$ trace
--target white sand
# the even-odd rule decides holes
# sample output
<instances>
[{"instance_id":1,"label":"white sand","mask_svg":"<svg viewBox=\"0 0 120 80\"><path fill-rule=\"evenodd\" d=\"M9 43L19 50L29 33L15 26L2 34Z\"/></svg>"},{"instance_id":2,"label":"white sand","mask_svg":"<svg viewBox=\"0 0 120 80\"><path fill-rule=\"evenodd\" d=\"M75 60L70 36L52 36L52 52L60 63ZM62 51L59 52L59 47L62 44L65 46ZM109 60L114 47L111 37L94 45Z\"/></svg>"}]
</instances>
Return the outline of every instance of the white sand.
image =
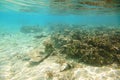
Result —
<instances>
[{"instance_id":1,"label":"white sand","mask_svg":"<svg viewBox=\"0 0 120 80\"><path fill-rule=\"evenodd\" d=\"M63 63L71 62L73 61L64 61L64 57L62 62L62 57L55 56L51 56L49 57L39 64L38 65L30 66L30 62L29 58L32 58L28 55L30 54L34 54L33 55L44 49L44 47L42 44L44 40L43 38L41 39L36 39L31 35L19 33L13 34L4 34L4 36L1 32L0 37L0 80L120 80L120 68L116 68L116 66L114 63L113 66L106 66L100 67L88 66L81 63L77 64L74 68L68 70L62 71L61 72L61 67L64 67L65 65L60 63L60 61Z\"/></svg>"}]
</instances>

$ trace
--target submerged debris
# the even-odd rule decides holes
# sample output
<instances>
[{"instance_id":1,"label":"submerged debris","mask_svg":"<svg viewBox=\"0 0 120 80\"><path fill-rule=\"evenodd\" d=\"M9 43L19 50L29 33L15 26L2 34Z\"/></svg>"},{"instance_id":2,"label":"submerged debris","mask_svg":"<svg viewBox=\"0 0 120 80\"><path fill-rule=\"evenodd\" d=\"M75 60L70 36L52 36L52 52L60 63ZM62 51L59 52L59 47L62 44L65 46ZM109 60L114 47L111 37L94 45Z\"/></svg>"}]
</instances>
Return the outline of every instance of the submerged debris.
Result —
<instances>
[{"instance_id":1,"label":"submerged debris","mask_svg":"<svg viewBox=\"0 0 120 80\"><path fill-rule=\"evenodd\" d=\"M58 28L51 36L50 41L49 41L45 43L48 45L45 45L46 48L45 49L46 52L50 52L51 53L55 51L55 49L61 54L66 55L67 58L77 59L77 60L86 64L94 65L95 66L99 66L106 65L114 63L120 64L120 29L118 28L109 28L101 29L100 31L100 26L98 30L98 28L92 28L88 29L79 27L70 27L68 28L64 27L64 30L62 27L62 31L58 31ZM47 43L49 42L49 44L47 44Z\"/></svg>"}]
</instances>

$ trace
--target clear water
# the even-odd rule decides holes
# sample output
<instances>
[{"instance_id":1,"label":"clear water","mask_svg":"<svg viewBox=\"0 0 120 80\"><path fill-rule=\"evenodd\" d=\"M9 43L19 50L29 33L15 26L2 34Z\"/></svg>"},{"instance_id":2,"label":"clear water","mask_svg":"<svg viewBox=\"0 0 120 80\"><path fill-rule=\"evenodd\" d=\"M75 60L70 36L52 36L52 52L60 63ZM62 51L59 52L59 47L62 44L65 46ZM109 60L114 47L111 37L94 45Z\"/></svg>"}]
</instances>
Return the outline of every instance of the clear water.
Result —
<instances>
[{"instance_id":1,"label":"clear water","mask_svg":"<svg viewBox=\"0 0 120 80\"><path fill-rule=\"evenodd\" d=\"M18 57L22 57L17 53L24 54L30 52L32 48L33 49L40 44L41 44L38 39L38 41L33 39L33 35L35 36L36 34L24 34L20 32L21 27L26 26L36 26L38 25L43 28L50 27L48 26L56 24L81 25L90 25L94 26L99 25L114 26L120 26L120 1L118 0L1 0L0 3L0 57L0 80L48 80L50 79L46 78L39 77L38 72L35 71L41 69L37 67L33 69L31 69L26 67L27 63L28 62L23 62L16 59L16 55L18 55ZM106 76L105 78L100 78L99 76L98 80L104 80L108 79L115 80L119 80L120 78L120 77L112 78L107 78L107 72L104 72L104 68L103 67L99 69L100 68L94 68L100 70L102 69ZM80 80L83 78L78 78L78 76L76 76L74 80ZM95 75L91 73L88 78L89 79L94 80L89 77ZM115 75L118 75L120 72L119 68L115 71L119 73ZM48 63L48 65L44 64L47 66L53 63ZM84 73L82 74L90 74L88 73L82 72ZM62 80L58 78L54 80ZM112 68L111 67L107 69L109 70L108 71ZM10 70L6 71L6 70L10 68ZM20 73L21 69L23 72ZM85 77L84 75L84 80L86 80ZM14 73L12 75L11 71L12 72ZM103 73L101 72L100 76ZM22 67L22 63L24 63L23 65ZM42 65L42 69L44 66ZM86 67L84 68L88 68L90 67ZM22 75L24 73L26 75ZM112 70L111 72L108 73L112 73ZM26 73L30 72L29 73L29 74ZM10 76L7 75L11 74L10 75ZM97 80L97 78L94 79ZM40 66L41 66L41 65L37 65Z\"/></svg>"}]
</instances>

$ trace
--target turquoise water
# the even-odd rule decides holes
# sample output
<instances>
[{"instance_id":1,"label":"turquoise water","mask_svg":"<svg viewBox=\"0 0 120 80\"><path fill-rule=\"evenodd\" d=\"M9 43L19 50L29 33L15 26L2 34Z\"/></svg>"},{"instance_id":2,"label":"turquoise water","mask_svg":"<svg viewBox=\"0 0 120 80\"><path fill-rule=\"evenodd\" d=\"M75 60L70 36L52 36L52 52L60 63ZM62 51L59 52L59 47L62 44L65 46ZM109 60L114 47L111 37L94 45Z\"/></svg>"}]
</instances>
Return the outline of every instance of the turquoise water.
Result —
<instances>
[{"instance_id":1,"label":"turquoise water","mask_svg":"<svg viewBox=\"0 0 120 80\"><path fill-rule=\"evenodd\" d=\"M120 75L119 77L120 71L120 0L1 0L0 3L0 80L120 80Z\"/></svg>"}]
</instances>

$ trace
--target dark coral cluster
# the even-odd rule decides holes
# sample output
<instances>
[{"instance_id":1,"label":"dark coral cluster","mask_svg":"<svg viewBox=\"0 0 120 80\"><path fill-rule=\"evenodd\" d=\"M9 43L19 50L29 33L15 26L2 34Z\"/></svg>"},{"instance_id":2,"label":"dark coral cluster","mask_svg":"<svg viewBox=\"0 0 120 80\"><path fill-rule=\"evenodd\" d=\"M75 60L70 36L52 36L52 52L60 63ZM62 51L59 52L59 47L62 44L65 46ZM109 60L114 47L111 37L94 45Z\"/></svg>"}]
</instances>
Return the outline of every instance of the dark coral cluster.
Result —
<instances>
[{"instance_id":1,"label":"dark coral cluster","mask_svg":"<svg viewBox=\"0 0 120 80\"><path fill-rule=\"evenodd\" d=\"M62 28L57 29L51 36L51 41L50 46L46 45L46 51L50 49L52 49L52 50L49 51L55 51L51 48L54 48L59 51L59 53L64 55L64 54L68 57L73 59L77 59L77 60L86 64L88 64L98 66L106 65L114 63L120 64L120 28L118 27L108 27L107 29L107 26L105 27L85 28L78 26L77 27L73 26L74 27L65 27L61 29Z\"/></svg>"}]
</instances>

